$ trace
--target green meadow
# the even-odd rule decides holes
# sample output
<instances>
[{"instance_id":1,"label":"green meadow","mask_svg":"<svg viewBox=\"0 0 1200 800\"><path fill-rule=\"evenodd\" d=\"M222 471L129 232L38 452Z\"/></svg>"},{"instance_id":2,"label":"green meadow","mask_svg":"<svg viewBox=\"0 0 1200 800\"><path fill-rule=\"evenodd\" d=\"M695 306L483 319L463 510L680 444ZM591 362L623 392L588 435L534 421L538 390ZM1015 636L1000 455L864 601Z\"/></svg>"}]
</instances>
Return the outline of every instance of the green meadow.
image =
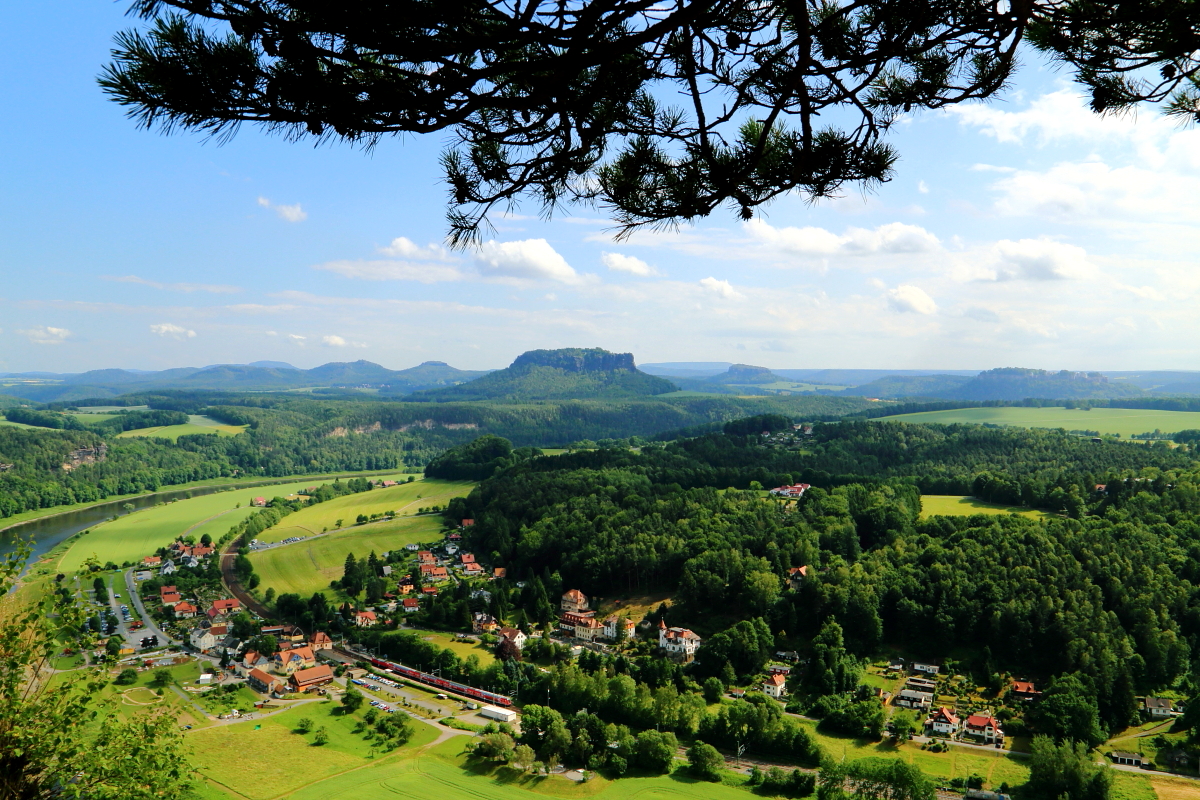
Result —
<instances>
[{"instance_id":1,"label":"green meadow","mask_svg":"<svg viewBox=\"0 0 1200 800\"><path fill-rule=\"evenodd\" d=\"M1063 428L1069 430L1092 430L1101 433L1125 437L1159 430L1168 434L1187 429L1200 429L1200 412L1188 412L1109 408L1095 408L1086 410L1057 407L1045 408L1004 407L1000 408L970 408L896 415L880 418L885 420L921 423L951 424L958 423L990 424L1032 428Z\"/></svg>"},{"instance_id":2,"label":"green meadow","mask_svg":"<svg viewBox=\"0 0 1200 800\"><path fill-rule=\"evenodd\" d=\"M60 562L59 569L65 572L79 571L86 559L93 555L102 563L110 561L120 564L140 560L184 534L193 535L198 539L206 532L215 539L254 510L249 505L256 496L272 497L290 495L324 481L312 477L291 483L232 490L164 504L130 514L92 528L87 535L75 538Z\"/></svg>"},{"instance_id":3,"label":"green meadow","mask_svg":"<svg viewBox=\"0 0 1200 800\"><path fill-rule=\"evenodd\" d=\"M294 536L307 536L338 527L338 521L342 520L342 527L353 525L359 514L369 516L394 511L399 515L414 515L421 508L433 506L445 506L451 498L468 495L474 483L461 481L417 480L411 483L344 496L307 508L288 516L279 525L260 534L260 541L275 542Z\"/></svg>"},{"instance_id":4,"label":"green meadow","mask_svg":"<svg viewBox=\"0 0 1200 800\"><path fill-rule=\"evenodd\" d=\"M979 514L992 515L1001 515L1016 514L1033 518L1040 518L1052 516L1046 512L1017 506L1008 506L984 502L968 496L921 495L921 518L937 515L946 516L966 516Z\"/></svg>"},{"instance_id":5,"label":"green meadow","mask_svg":"<svg viewBox=\"0 0 1200 800\"><path fill-rule=\"evenodd\" d=\"M177 440L179 436L196 434L207 435L215 433L225 436L233 436L243 432L247 426L243 425L225 425L218 421L202 415L189 415L189 422L185 424L137 429L123 432L117 435L117 438L124 438L148 436Z\"/></svg>"},{"instance_id":6,"label":"green meadow","mask_svg":"<svg viewBox=\"0 0 1200 800\"><path fill-rule=\"evenodd\" d=\"M407 544L429 542L440 538L441 517L434 515L404 517L358 526L275 548L251 553L249 557L261 581L260 592L271 586L278 593L295 592L306 598L315 592L324 592L332 597L337 594L330 587L331 581L342 577L346 556L353 552L360 559L373 550L378 554L400 548Z\"/></svg>"}]
</instances>

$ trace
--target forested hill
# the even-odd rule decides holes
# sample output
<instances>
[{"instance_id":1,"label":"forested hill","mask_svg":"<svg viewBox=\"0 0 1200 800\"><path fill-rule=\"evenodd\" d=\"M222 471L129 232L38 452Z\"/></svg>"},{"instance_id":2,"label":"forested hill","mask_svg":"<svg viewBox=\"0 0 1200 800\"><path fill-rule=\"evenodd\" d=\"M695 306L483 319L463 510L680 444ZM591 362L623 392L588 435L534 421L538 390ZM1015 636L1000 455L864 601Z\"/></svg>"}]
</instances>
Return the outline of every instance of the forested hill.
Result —
<instances>
[{"instance_id":1,"label":"forested hill","mask_svg":"<svg viewBox=\"0 0 1200 800\"><path fill-rule=\"evenodd\" d=\"M278 476L294 474L423 467L440 452L488 433L501 435L523 446L554 446L655 436L665 431L698 426L704 429L750 413L775 413L813 420L865 410L870 404L854 398L690 398L552 402L521 404L356 402L291 394L192 392L170 391L126 396L117 403L152 406L96 423L87 415L24 409L16 415L39 430L0 426L0 466L0 503L0 518L29 510L92 500L202 479L237 476ZM142 426L177 424L200 412L230 424L249 426L245 434L229 437L206 434L180 436L177 442L154 438L115 438L116 433ZM107 439L107 456L104 462L63 470L68 451L100 442Z\"/></svg>"},{"instance_id":2,"label":"forested hill","mask_svg":"<svg viewBox=\"0 0 1200 800\"><path fill-rule=\"evenodd\" d=\"M814 654L818 633L823 653L790 688L820 713L847 706L856 685L820 671L839 663L853 675L853 657L877 656L889 646L920 660L953 657L982 682L996 685L1002 670L1034 678L1075 704L1065 717L1054 704L1033 707L1022 722L1028 730L1095 743L1137 719L1136 694L1163 690L1187 674L1190 657L1200 646L1200 472L1188 452L1136 445L1094 446L1057 433L869 423L820 425L809 455L763 447L759 437L713 435L637 452L612 450L519 460L449 507L450 522L470 516L469 547L527 585L514 602L529 620L553 617L545 599L571 587L602 598L660 592L671 598L667 624L691 627L707 639L690 671L696 679L756 675L776 648ZM940 470L958 484L1013 488L1059 513L1049 518L994 516L920 518L920 475ZM801 477L815 483L796 504L767 498L758 488ZM789 588L790 569L806 565L809 575L798 588ZM764 646L746 632L760 629L774 633Z\"/></svg>"},{"instance_id":3,"label":"forested hill","mask_svg":"<svg viewBox=\"0 0 1200 800\"><path fill-rule=\"evenodd\" d=\"M465 384L447 388L417 392L405 399L415 402L429 402L492 400L515 402L534 400L555 400L640 397L659 395L675 391L677 387L667 379L646 374L636 368L632 354L616 354L598 348L586 349L530 350L518 357L508 368L494 372Z\"/></svg>"},{"instance_id":4,"label":"forested hill","mask_svg":"<svg viewBox=\"0 0 1200 800\"><path fill-rule=\"evenodd\" d=\"M970 401L1019 401L1029 398L1068 400L1145 397L1147 392L1128 382L1112 382L1103 374L1067 371L1051 372L1045 370L1017 368L1001 368L982 372L973 378L959 375L889 376L842 391L847 395L887 398L920 397Z\"/></svg>"}]
</instances>

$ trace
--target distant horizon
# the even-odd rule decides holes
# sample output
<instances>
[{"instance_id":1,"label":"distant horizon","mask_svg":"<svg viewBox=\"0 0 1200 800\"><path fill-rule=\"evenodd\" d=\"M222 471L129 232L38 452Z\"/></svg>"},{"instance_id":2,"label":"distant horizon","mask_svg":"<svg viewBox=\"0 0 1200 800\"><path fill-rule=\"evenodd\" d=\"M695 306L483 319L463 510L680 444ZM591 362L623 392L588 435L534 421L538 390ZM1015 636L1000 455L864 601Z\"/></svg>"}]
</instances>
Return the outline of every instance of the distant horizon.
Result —
<instances>
[{"instance_id":1,"label":"distant horizon","mask_svg":"<svg viewBox=\"0 0 1200 800\"><path fill-rule=\"evenodd\" d=\"M974 374L1002 368L1042 369L1053 373L1065 369L1071 372L1092 372L1104 374L1143 373L1200 373L1200 369L1147 368L1139 369L1122 368L1116 369L1064 367L1043 367L1018 364L997 365L979 368L945 367L828 366L785 366L747 361L729 362L701 361L640 361L633 353L638 368L679 369L722 372L736 364L766 368L773 372L818 371L886 372L897 375L930 374ZM502 366L482 367L463 367L447 359L427 358L407 366L393 367L368 358L320 361L306 367L273 359L238 362L215 362L197 366L186 364L155 369L133 367L97 366L75 371L61 371L45 369L0 372L0 378L72 376L103 370L115 370L138 374L152 374L174 369L190 369L205 370L225 366L256 366L260 368L294 369L300 371L309 371L329 364L366 362L393 371L400 371L417 367L429 362L443 363L453 368L468 371L494 371L508 367L520 352Z\"/></svg>"}]
</instances>

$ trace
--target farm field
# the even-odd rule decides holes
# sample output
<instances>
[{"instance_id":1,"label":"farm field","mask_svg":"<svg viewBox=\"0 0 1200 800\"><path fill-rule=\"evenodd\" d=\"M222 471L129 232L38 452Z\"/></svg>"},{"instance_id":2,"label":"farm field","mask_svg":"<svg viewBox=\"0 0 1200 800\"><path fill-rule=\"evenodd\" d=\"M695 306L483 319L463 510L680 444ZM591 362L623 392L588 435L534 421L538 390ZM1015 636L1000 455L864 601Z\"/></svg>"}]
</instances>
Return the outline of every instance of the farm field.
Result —
<instances>
[{"instance_id":1,"label":"farm field","mask_svg":"<svg viewBox=\"0 0 1200 800\"><path fill-rule=\"evenodd\" d=\"M1044 408L1004 407L1000 408L972 408L904 414L879 418L892 421L945 424L960 423L991 424L1033 428L1063 428L1069 430L1093 430L1105 434L1118 434L1123 437L1160 430L1167 434L1187 429L1200 428L1200 412L1183 412L1136 409L1096 408L1090 410L1068 409L1060 407Z\"/></svg>"},{"instance_id":2,"label":"farm field","mask_svg":"<svg viewBox=\"0 0 1200 800\"><path fill-rule=\"evenodd\" d=\"M1006 515L1011 513L1033 518L1041 518L1053 516L1047 512L1016 506L1007 506L989 503L967 496L921 495L922 510L921 518L937 515L950 516L966 516L978 514L993 515Z\"/></svg>"},{"instance_id":3,"label":"farm field","mask_svg":"<svg viewBox=\"0 0 1200 800\"><path fill-rule=\"evenodd\" d=\"M420 507L445 506L452 498L467 495L475 484L463 481L417 480L411 483L341 497L302 510L285 518L279 526L263 532L259 537L263 542L276 542L294 536L309 536L325 529L336 529L338 520L342 520L342 527L353 525L358 514L372 515L394 511L401 515L414 515Z\"/></svg>"},{"instance_id":4,"label":"farm field","mask_svg":"<svg viewBox=\"0 0 1200 800\"><path fill-rule=\"evenodd\" d=\"M417 634L423 639L430 641L443 648L452 650L460 658L465 659L472 655L476 656L484 667L488 666L496 660L491 649L480 643L474 644L467 643L456 640L453 635L443 632L410 628L405 627L403 631Z\"/></svg>"},{"instance_id":5,"label":"farm field","mask_svg":"<svg viewBox=\"0 0 1200 800\"><path fill-rule=\"evenodd\" d=\"M60 562L59 569L66 572L78 571L88 557L94 554L103 563L110 561L118 564L143 558L190 529L198 539L205 531L215 538L251 512L250 503L256 496L285 496L322 482L313 478L307 478L297 482L257 488L238 489L165 504L124 516L92 528L90 533L74 540Z\"/></svg>"},{"instance_id":6,"label":"farm field","mask_svg":"<svg viewBox=\"0 0 1200 800\"><path fill-rule=\"evenodd\" d=\"M247 426L243 425L226 425L203 415L189 415L189 423L178 425L153 427L126 431L118 434L116 438L126 438L144 436L151 436L170 439L175 442L179 436L201 434L206 435L214 433L227 436L233 436L243 432Z\"/></svg>"},{"instance_id":7,"label":"farm field","mask_svg":"<svg viewBox=\"0 0 1200 800\"><path fill-rule=\"evenodd\" d=\"M249 557L261 581L260 590L273 587L277 593L294 592L306 598L315 592L323 592L332 598L337 593L330 588L330 581L341 578L346 557L352 551L357 557L365 557L372 549L378 554L398 548L411 542L428 542L438 538L442 519L434 515L410 517L399 517L394 520L367 524L276 548L251 553Z\"/></svg>"},{"instance_id":8,"label":"farm field","mask_svg":"<svg viewBox=\"0 0 1200 800\"><path fill-rule=\"evenodd\" d=\"M284 712L252 721L194 731L187 735L187 742L194 749L193 764L202 776L251 800L266 800L371 763L371 746L362 735L352 731L362 716L333 713L340 707L335 703L317 702L304 704ZM409 743L391 755L376 755L377 763L402 761L405 754L430 743L437 736L435 728L416 720L410 720L416 731ZM315 728L325 727L329 736L328 744L313 746L314 733L298 734L294 730L300 718L312 718Z\"/></svg>"}]
</instances>

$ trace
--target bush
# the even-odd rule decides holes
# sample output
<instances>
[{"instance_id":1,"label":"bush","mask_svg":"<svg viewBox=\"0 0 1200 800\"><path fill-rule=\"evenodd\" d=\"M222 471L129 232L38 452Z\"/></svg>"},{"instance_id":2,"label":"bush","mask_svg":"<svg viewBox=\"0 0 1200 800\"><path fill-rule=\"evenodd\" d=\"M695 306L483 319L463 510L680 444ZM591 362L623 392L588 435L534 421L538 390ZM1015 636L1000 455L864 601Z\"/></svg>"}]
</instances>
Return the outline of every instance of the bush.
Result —
<instances>
[{"instance_id":1,"label":"bush","mask_svg":"<svg viewBox=\"0 0 1200 800\"><path fill-rule=\"evenodd\" d=\"M137 678L137 673L135 669L128 668L121 671L119 675L114 679L114 683L118 685L130 685L136 682Z\"/></svg>"},{"instance_id":2,"label":"bush","mask_svg":"<svg viewBox=\"0 0 1200 800\"><path fill-rule=\"evenodd\" d=\"M687 752L688 761L692 771L697 777L714 782L719 782L725 767L724 757L712 746L697 740Z\"/></svg>"},{"instance_id":3,"label":"bush","mask_svg":"<svg viewBox=\"0 0 1200 800\"><path fill-rule=\"evenodd\" d=\"M314 723L312 719L308 718L301 718L297 723L296 731L302 734L307 734L313 729Z\"/></svg>"}]
</instances>

